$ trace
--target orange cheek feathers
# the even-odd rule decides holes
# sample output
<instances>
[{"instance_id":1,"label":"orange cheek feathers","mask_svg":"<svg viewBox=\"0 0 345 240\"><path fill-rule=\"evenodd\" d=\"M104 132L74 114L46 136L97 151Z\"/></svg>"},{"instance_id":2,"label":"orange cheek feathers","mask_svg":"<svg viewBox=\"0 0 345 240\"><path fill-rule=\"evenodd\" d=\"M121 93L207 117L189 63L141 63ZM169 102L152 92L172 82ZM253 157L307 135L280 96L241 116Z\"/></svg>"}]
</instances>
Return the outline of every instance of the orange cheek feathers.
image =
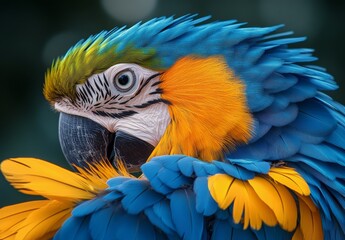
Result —
<instances>
[{"instance_id":1,"label":"orange cheek feathers","mask_svg":"<svg viewBox=\"0 0 345 240\"><path fill-rule=\"evenodd\" d=\"M162 98L170 102L169 111L171 117L171 121L160 141L149 158L159 155L170 154L184 154L190 156L197 157L205 161L209 161L221 158L224 151L234 148L237 144L246 143L251 137L252 116L250 114L246 104L245 87L229 68L225 61L222 57L213 57L203 58L188 56L179 60L169 69L162 75L160 87L163 89Z\"/></svg>"}]
</instances>

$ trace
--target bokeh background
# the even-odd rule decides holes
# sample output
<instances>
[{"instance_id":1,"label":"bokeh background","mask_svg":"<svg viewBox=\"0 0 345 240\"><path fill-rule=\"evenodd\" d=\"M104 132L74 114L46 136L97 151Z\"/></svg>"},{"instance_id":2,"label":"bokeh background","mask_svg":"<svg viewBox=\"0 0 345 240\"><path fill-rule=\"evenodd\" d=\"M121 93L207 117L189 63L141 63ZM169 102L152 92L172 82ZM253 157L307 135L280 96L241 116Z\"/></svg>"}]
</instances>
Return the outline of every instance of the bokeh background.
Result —
<instances>
[{"instance_id":1,"label":"bokeh background","mask_svg":"<svg viewBox=\"0 0 345 240\"><path fill-rule=\"evenodd\" d=\"M42 88L45 72L54 58L63 54L80 39L85 38L102 30L124 25L130 26L135 22L161 16L179 16L189 13L198 13L202 16L212 15L214 20L236 19L242 22L248 22L248 26L268 26L285 23L285 31L293 30L296 36L308 36L307 41L296 45L315 49L315 54L319 59L316 64L325 67L335 78L339 84L340 90L330 93L332 97L345 104L345 0L197 0L79 0L37 1L15 0L13 1L2 1L0 11L0 76L1 80L0 85L0 161L10 157L21 157L28 156L42 158L56 163L65 167L69 167L65 162L59 146L57 132L58 114L53 111L42 95ZM31 198L16 192L4 179L0 173L0 207L29 199Z\"/></svg>"}]
</instances>

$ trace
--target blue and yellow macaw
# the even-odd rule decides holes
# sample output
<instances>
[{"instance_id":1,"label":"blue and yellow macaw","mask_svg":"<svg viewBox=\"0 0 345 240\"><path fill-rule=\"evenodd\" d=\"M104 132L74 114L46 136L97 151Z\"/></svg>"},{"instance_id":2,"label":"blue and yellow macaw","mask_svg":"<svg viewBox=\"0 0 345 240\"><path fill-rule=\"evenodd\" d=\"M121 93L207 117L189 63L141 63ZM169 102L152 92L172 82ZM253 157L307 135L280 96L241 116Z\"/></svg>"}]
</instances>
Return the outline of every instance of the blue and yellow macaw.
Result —
<instances>
[{"instance_id":1,"label":"blue and yellow macaw","mask_svg":"<svg viewBox=\"0 0 345 240\"><path fill-rule=\"evenodd\" d=\"M76 171L69 171L42 160L30 158L9 159L2 162L1 169L8 181L21 192L42 196L46 199L17 204L0 209L0 239L266 239L345 239L345 108L321 91L334 90L338 87L324 68L304 64L315 60L309 48L288 48L289 44L300 42L305 38L289 38L290 32L273 33L282 26L259 28L246 28L236 21L204 22L208 19L189 15L179 18L159 18L143 23L139 23L128 29L122 28L102 32L79 42L62 57L56 60L46 74L44 96L60 114L59 137L64 156Z\"/></svg>"}]
</instances>

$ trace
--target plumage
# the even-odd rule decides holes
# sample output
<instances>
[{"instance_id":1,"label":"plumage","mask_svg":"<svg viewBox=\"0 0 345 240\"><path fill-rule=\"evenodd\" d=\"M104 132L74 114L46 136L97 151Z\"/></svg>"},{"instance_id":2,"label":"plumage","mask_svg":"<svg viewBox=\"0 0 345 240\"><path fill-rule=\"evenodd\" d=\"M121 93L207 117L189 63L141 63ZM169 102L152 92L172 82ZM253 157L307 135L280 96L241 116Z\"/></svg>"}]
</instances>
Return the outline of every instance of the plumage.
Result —
<instances>
[{"instance_id":1,"label":"plumage","mask_svg":"<svg viewBox=\"0 0 345 240\"><path fill-rule=\"evenodd\" d=\"M156 162L152 161L151 161L149 166L145 165L142 166L142 171L145 172L145 177L146 177L151 180L150 181L152 188L153 188L160 193L165 194L169 193L173 190L161 181L158 176L159 170L161 169L162 165Z\"/></svg>"},{"instance_id":2,"label":"plumage","mask_svg":"<svg viewBox=\"0 0 345 240\"><path fill-rule=\"evenodd\" d=\"M105 207L108 202L106 201L101 201L100 199L96 198L86 201L85 201L75 207L72 212L73 216L79 217L83 217L97 211L102 208ZM114 200L116 200L115 198Z\"/></svg>"},{"instance_id":3,"label":"plumage","mask_svg":"<svg viewBox=\"0 0 345 240\"><path fill-rule=\"evenodd\" d=\"M296 119L298 111L298 109L296 105L290 104L288 107L277 112L275 111L271 111L270 109L266 109L266 110L260 112L257 116L259 119L261 121L272 126L279 127L284 126L290 123Z\"/></svg>"},{"instance_id":4,"label":"plumage","mask_svg":"<svg viewBox=\"0 0 345 240\"><path fill-rule=\"evenodd\" d=\"M54 239L65 239L69 238L79 240L90 240L92 239L88 226L89 219L83 218L70 218L65 221L65 222L62 228L55 234Z\"/></svg>"},{"instance_id":5,"label":"plumage","mask_svg":"<svg viewBox=\"0 0 345 240\"><path fill-rule=\"evenodd\" d=\"M297 209L295 201L293 197L290 193L288 189L281 185L260 177L257 177L248 181L251 186L258 196L273 212L277 220L284 230L291 231L295 229L297 224Z\"/></svg>"},{"instance_id":6,"label":"plumage","mask_svg":"<svg viewBox=\"0 0 345 240\"><path fill-rule=\"evenodd\" d=\"M300 153L304 155L312 158L318 161L322 161L328 163L335 163L341 166L344 166L345 164L343 160L343 154L342 149L336 148L331 145L325 144L317 144L319 145L311 144L303 144L300 149Z\"/></svg>"},{"instance_id":7,"label":"plumage","mask_svg":"<svg viewBox=\"0 0 345 240\"><path fill-rule=\"evenodd\" d=\"M164 197L156 192L151 190L149 182L143 180L141 181L129 181L121 185L120 191L125 195L121 202L125 210L130 214L137 214L152 205L160 201Z\"/></svg>"},{"instance_id":8,"label":"plumage","mask_svg":"<svg viewBox=\"0 0 345 240\"><path fill-rule=\"evenodd\" d=\"M104 209L99 209L101 210L95 212L90 218L90 226L95 226L91 228L90 229L90 230L92 238L106 239L110 239L111 237L115 237L116 229L120 223L121 221L121 210L119 207L113 206L112 207ZM99 224L103 222L106 224Z\"/></svg>"},{"instance_id":9,"label":"plumage","mask_svg":"<svg viewBox=\"0 0 345 240\"><path fill-rule=\"evenodd\" d=\"M329 113L318 101L313 100L309 100L299 105L300 112L297 119L290 125L300 131L308 133L317 135L326 136L336 127L336 121ZM305 126L305 122L309 122L309 125Z\"/></svg>"},{"instance_id":10,"label":"plumage","mask_svg":"<svg viewBox=\"0 0 345 240\"><path fill-rule=\"evenodd\" d=\"M263 222L270 226L274 226L277 222L276 217L275 219L274 214L268 206L263 203L263 202L254 191L247 181L242 181L223 174L218 174L220 175L215 175L209 178L208 184L211 194L214 199L218 204L221 209L226 209L233 203L232 207L233 219L235 223L239 223L242 219L243 215L244 229L248 228L250 223L250 227L257 230L261 228Z\"/></svg>"},{"instance_id":11,"label":"plumage","mask_svg":"<svg viewBox=\"0 0 345 240\"><path fill-rule=\"evenodd\" d=\"M235 223L239 223L242 215L244 215L244 228L250 223L252 228L256 229L260 229L263 222L269 226L275 226L278 222L283 229L291 232L296 228L297 222L297 207L294 199L296 195L291 195L290 190L292 190L299 194L308 196L310 194L308 186L300 176L291 169L283 169L282 174L276 174L272 168L269 175L273 179L267 179L258 176L247 181L241 181L224 174L220 174L210 177L208 182L211 195L218 204L220 208L227 209L233 202L233 216ZM305 189L299 189L298 181L300 181L300 187Z\"/></svg>"},{"instance_id":12,"label":"plumage","mask_svg":"<svg viewBox=\"0 0 345 240\"><path fill-rule=\"evenodd\" d=\"M173 230L174 228L171 215L170 207L167 201L160 201L160 202L154 205L154 207L145 209L145 214L148 218L151 223L159 229L171 239L177 239L178 237L177 233Z\"/></svg>"},{"instance_id":13,"label":"plumage","mask_svg":"<svg viewBox=\"0 0 345 240\"><path fill-rule=\"evenodd\" d=\"M305 240L306 238L317 239L315 238L321 239L323 238L323 234L322 230L320 217L317 213L317 209L316 209L314 204L310 201L310 199L303 197L299 197L300 201L299 200L300 218L300 230Z\"/></svg>"},{"instance_id":14,"label":"plumage","mask_svg":"<svg viewBox=\"0 0 345 240\"><path fill-rule=\"evenodd\" d=\"M193 189L196 194L196 205L195 205L197 212L201 213L205 216L212 216L218 209L218 205L214 198L211 195L208 188L208 181L207 177L200 177L195 180L194 184Z\"/></svg>"},{"instance_id":15,"label":"plumage","mask_svg":"<svg viewBox=\"0 0 345 240\"><path fill-rule=\"evenodd\" d=\"M22 222L34 211L38 209L47 204L48 200L36 200L38 201L34 201L26 202L14 205L7 206L3 208L0 209L0 238L3 239L9 238L15 234L18 230L22 228Z\"/></svg>"},{"instance_id":16,"label":"plumage","mask_svg":"<svg viewBox=\"0 0 345 240\"><path fill-rule=\"evenodd\" d=\"M12 159L2 162L1 169L6 178L11 182L14 187L25 193L35 195L41 195L51 199L64 199L68 201L79 201L83 199L89 199L95 196L98 191L98 183L94 177L90 175L90 179L83 178L83 177L45 161L31 158L19 158L15 159ZM106 179L115 174L110 174ZM41 172L40 168L46 169ZM104 180L103 182L103 189L104 187Z\"/></svg>"},{"instance_id":17,"label":"plumage","mask_svg":"<svg viewBox=\"0 0 345 240\"><path fill-rule=\"evenodd\" d=\"M296 170L292 168L282 167L276 168L278 167L272 167L268 173L268 177L269 176L275 181L283 185L301 195L308 196L310 193L309 187L307 183Z\"/></svg>"},{"instance_id":18,"label":"plumage","mask_svg":"<svg viewBox=\"0 0 345 240\"><path fill-rule=\"evenodd\" d=\"M242 166L233 165L229 164L225 164L222 162L214 161L214 165L215 165L220 169L222 170L227 174L236 178L243 180L254 178L255 174L251 171L241 167Z\"/></svg>"},{"instance_id":19,"label":"plumage","mask_svg":"<svg viewBox=\"0 0 345 240\"><path fill-rule=\"evenodd\" d=\"M204 227L204 223L202 215L196 211L195 206L196 205L195 196L191 190L185 190L181 189L174 192L169 196L172 215L172 219L180 238L185 239L201 239Z\"/></svg>"},{"instance_id":20,"label":"plumage","mask_svg":"<svg viewBox=\"0 0 345 240\"><path fill-rule=\"evenodd\" d=\"M12 158L1 163L1 170L8 181L22 192L34 195L43 195L47 200L34 201L18 204L0 209L0 223L2 222L0 230L0 236L7 237L14 237L17 239L45 239L53 237L64 221L70 217L72 210L75 205L83 200L92 199L101 191L105 189L106 183L109 177L119 175L116 170L105 163L101 163L97 166L93 166L87 170L82 170L78 173L72 172L45 161L39 159L29 158Z\"/></svg>"},{"instance_id":21,"label":"plumage","mask_svg":"<svg viewBox=\"0 0 345 240\"><path fill-rule=\"evenodd\" d=\"M86 166L75 166L76 174L36 159L15 159L4 161L0 167L9 182L24 193L42 195L48 199L43 202L34 202L0 210L0 237L52 236L61 225L54 239L66 239L72 236L77 239L165 239L345 239L345 207L345 107L334 101L321 91L336 90L337 84L324 68L309 64L316 60L309 48L290 48L290 44L304 41L305 37L290 37L292 32L275 33L282 25L262 28L245 26L233 20L203 23L211 17L197 18L194 14L178 18L156 18L129 28L118 28L100 33L78 43L63 56L55 61L46 75L44 94L48 101L59 111L94 121L112 133L117 130L117 123L123 120L128 130L141 123L149 119L148 127L141 124L136 133L138 137L154 134L150 143L154 149L146 162L141 163L141 177L136 177L126 171L126 162L115 162L117 169L98 159ZM119 91L114 94L116 75L108 79L107 71L115 71L120 64L135 64L152 77L140 75L145 81L138 83L138 90L131 95ZM27 225L17 224L24 218L31 220ZM115 147L115 161L122 157ZM43 226L38 225L36 219L45 219ZM116 146L116 138L109 143ZM106 156L113 147L106 148ZM137 154L140 148L131 150Z\"/></svg>"},{"instance_id":22,"label":"plumage","mask_svg":"<svg viewBox=\"0 0 345 240\"><path fill-rule=\"evenodd\" d=\"M168 109L172 118L170 123L160 141L150 156L151 157L167 154L185 154L191 156L198 157L206 161L209 161L220 158L217 154L226 148L232 148L235 144L245 142L249 139L252 119L245 105L243 97L244 87L227 67L225 59L218 57L201 58L195 57L186 57L180 59L167 71L162 74L162 78L161 88L165 90L162 94L162 98L170 103ZM204 93L210 88L214 89L212 95ZM194 101L197 96L200 101ZM214 121L220 123L215 126ZM189 69L188 73L184 69ZM223 113L228 111L228 115ZM213 109L212 113L209 109ZM220 117L219 121L216 117Z\"/></svg>"},{"instance_id":23,"label":"plumage","mask_svg":"<svg viewBox=\"0 0 345 240\"><path fill-rule=\"evenodd\" d=\"M18 230L18 232L16 235L16 239L47 239L53 236L57 230L62 224L70 215L71 208L73 203L60 202L55 200L50 202L44 206L37 210L31 213L22 223L22 228Z\"/></svg>"},{"instance_id":24,"label":"plumage","mask_svg":"<svg viewBox=\"0 0 345 240\"><path fill-rule=\"evenodd\" d=\"M232 164L240 166L252 172L257 173L267 174L269 172L270 168L270 164L267 162L259 161L252 159L233 159L229 158L231 159L225 159L227 160Z\"/></svg>"}]
</instances>

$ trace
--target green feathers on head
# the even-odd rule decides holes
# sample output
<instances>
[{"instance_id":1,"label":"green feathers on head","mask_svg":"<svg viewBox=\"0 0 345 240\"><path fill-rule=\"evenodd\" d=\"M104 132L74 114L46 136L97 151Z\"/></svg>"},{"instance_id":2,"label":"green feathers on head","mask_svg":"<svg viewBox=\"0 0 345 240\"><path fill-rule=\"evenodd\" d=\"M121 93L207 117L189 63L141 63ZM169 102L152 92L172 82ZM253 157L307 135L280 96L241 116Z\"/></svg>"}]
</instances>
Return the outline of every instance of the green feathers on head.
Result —
<instances>
[{"instance_id":1,"label":"green feathers on head","mask_svg":"<svg viewBox=\"0 0 345 240\"><path fill-rule=\"evenodd\" d=\"M123 47L118 41L112 41L114 33L103 32L96 36L92 36L86 40L78 43L67 52L64 57L55 59L50 69L46 72L44 88L43 92L46 99L52 104L62 98L68 98L71 102L75 101L76 95L76 85L84 83L91 75L99 73L116 64L121 63L135 63L148 68L155 69L159 68L159 63L157 58L155 58L155 49L141 49L137 48L133 45L129 44Z\"/></svg>"}]
</instances>

